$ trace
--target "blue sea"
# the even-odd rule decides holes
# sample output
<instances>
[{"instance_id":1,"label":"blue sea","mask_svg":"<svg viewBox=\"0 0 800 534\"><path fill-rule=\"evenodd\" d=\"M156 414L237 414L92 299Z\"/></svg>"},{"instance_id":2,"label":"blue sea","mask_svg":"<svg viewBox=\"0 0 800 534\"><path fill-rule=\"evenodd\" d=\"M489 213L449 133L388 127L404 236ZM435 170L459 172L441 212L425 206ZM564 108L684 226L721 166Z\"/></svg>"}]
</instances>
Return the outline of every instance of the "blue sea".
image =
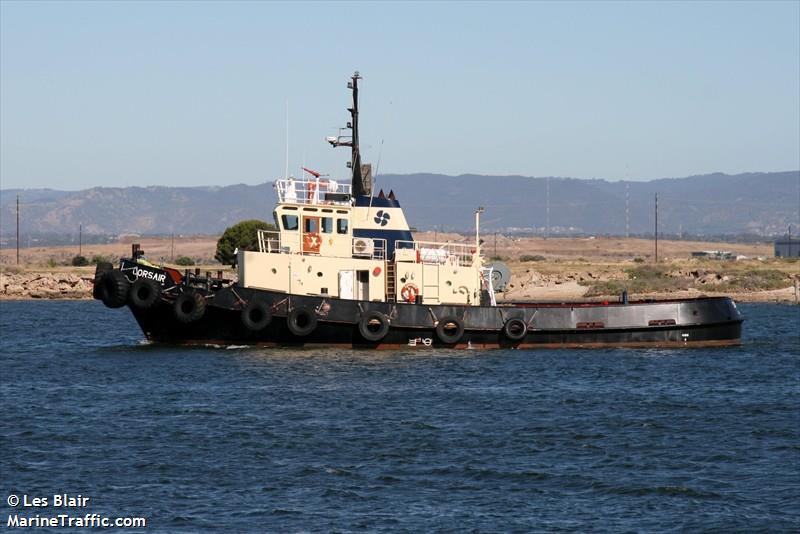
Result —
<instances>
[{"instance_id":1,"label":"blue sea","mask_svg":"<svg viewBox=\"0 0 800 534\"><path fill-rule=\"evenodd\" d=\"M638 350L443 351L420 348L391 352L238 348L180 348L147 344L127 310L109 310L98 302L0 302L0 346L3 379L0 383L0 485L3 526L10 516L96 515L147 518L147 532L327 532L334 531L605 532L798 532L800 518L800 307L784 305L739 305L746 318L744 346L724 349ZM54 494L89 496L88 506L66 509L52 507ZM49 498L48 507L9 506L10 496Z\"/></svg>"}]
</instances>

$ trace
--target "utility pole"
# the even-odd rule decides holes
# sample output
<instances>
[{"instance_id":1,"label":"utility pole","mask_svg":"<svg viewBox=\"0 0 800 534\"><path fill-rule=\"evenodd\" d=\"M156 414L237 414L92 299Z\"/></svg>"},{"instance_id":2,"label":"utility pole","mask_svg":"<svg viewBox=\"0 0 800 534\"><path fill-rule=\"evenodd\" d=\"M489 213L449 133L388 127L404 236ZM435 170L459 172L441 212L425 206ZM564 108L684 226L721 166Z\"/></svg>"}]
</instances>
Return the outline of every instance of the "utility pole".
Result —
<instances>
[{"instance_id":1,"label":"utility pole","mask_svg":"<svg viewBox=\"0 0 800 534\"><path fill-rule=\"evenodd\" d=\"M174 255L174 232L172 232L171 237L171 263L174 263L175 260Z\"/></svg>"},{"instance_id":2,"label":"utility pole","mask_svg":"<svg viewBox=\"0 0 800 534\"><path fill-rule=\"evenodd\" d=\"M79 226L79 256L82 256L82 223L80 223Z\"/></svg>"},{"instance_id":3,"label":"utility pole","mask_svg":"<svg viewBox=\"0 0 800 534\"><path fill-rule=\"evenodd\" d=\"M494 235L494 256L497 257L497 232L495 232Z\"/></svg>"},{"instance_id":4,"label":"utility pole","mask_svg":"<svg viewBox=\"0 0 800 534\"><path fill-rule=\"evenodd\" d=\"M658 193L655 193L655 236L654 234L655 240L655 263L658 263Z\"/></svg>"},{"instance_id":5,"label":"utility pole","mask_svg":"<svg viewBox=\"0 0 800 534\"><path fill-rule=\"evenodd\" d=\"M16 202L16 262L18 266L20 262L20 234L19 227L20 229L19 220L19 212L20 214L19 205L19 196L17 193Z\"/></svg>"}]
</instances>

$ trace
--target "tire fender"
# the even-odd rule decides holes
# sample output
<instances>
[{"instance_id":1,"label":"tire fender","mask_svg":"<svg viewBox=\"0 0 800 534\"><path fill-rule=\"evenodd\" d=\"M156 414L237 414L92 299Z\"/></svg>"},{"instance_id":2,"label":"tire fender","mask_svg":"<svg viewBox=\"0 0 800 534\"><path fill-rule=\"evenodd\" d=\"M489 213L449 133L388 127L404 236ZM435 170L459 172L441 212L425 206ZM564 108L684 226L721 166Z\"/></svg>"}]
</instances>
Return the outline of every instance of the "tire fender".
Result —
<instances>
[{"instance_id":1,"label":"tire fender","mask_svg":"<svg viewBox=\"0 0 800 534\"><path fill-rule=\"evenodd\" d=\"M153 280L141 278L135 281L131 286L128 296L128 302L131 307L142 310L150 309L159 302L161 295L161 286Z\"/></svg>"},{"instance_id":2,"label":"tire fender","mask_svg":"<svg viewBox=\"0 0 800 534\"><path fill-rule=\"evenodd\" d=\"M527 334L527 325L521 318L510 318L503 326L502 331L505 337L512 341L519 341L525 338Z\"/></svg>"},{"instance_id":3,"label":"tire fender","mask_svg":"<svg viewBox=\"0 0 800 534\"><path fill-rule=\"evenodd\" d=\"M261 300L253 299L242 309L241 316L241 320L246 329L254 332L262 330L270 324L272 319L272 314L270 306Z\"/></svg>"},{"instance_id":4,"label":"tire fender","mask_svg":"<svg viewBox=\"0 0 800 534\"><path fill-rule=\"evenodd\" d=\"M173 309L175 317L179 322L187 324L197 321L203 317L206 309L206 300L201 294L191 289L188 289L179 295L173 303Z\"/></svg>"},{"instance_id":5,"label":"tire fender","mask_svg":"<svg viewBox=\"0 0 800 534\"><path fill-rule=\"evenodd\" d=\"M93 298L98 300L102 300L102 294L101 290L100 281L102 277L105 273L114 269L113 264L106 262L100 262L96 264L95 275L93 281L93 287L92 294Z\"/></svg>"},{"instance_id":6,"label":"tire fender","mask_svg":"<svg viewBox=\"0 0 800 534\"><path fill-rule=\"evenodd\" d=\"M121 271L117 270L111 270L103 273L100 278L97 290L98 297L108 308L120 308L126 304L130 284Z\"/></svg>"},{"instance_id":7,"label":"tire fender","mask_svg":"<svg viewBox=\"0 0 800 534\"><path fill-rule=\"evenodd\" d=\"M305 307L296 307L287 315L287 326L292 333L293 334L299 337L304 337L313 332L317 325L317 317L313 310Z\"/></svg>"},{"instance_id":8,"label":"tire fender","mask_svg":"<svg viewBox=\"0 0 800 534\"><path fill-rule=\"evenodd\" d=\"M464 324L462 320L455 316L446 316L438 320L436 327L436 335L440 341L446 344L455 344L461 339L464 333Z\"/></svg>"},{"instance_id":9,"label":"tire fender","mask_svg":"<svg viewBox=\"0 0 800 534\"><path fill-rule=\"evenodd\" d=\"M364 339L371 342L376 342L381 340L388 334L390 327L390 323L388 317L384 314L377 311L371 311L362 316L358 324L359 332Z\"/></svg>"}]
</instances>

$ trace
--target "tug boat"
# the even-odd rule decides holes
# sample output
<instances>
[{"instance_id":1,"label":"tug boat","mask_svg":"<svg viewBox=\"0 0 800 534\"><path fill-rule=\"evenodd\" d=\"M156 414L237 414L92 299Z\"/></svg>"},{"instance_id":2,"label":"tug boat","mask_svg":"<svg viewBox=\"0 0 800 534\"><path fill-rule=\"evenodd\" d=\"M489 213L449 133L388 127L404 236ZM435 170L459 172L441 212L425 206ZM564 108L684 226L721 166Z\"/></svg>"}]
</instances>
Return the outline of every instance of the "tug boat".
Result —
<instances>
[{"instance_id":1,"label":"tug boat","mask_svg":"<svg viewBox=\"0 0 800 534\"><path fill-rule=\"evenodd\" d=\"M258 231L258 250L239 250L236 256L237 280L198 271L181 271L147 262L139 245L133 245L131 257L122 259L118 267L99 263L95 274L93 296L111 308L129 307L146 337L151 341L175 344L362 347L380 349L408 347L427 348L464 348L671 347L739 345L743 320L733 300L727 297L629 301L625 293L616 302L498 303L494 293L508 281L509 272L500 265L487 265L481 250L479 227L481 209L477 209L475 243L427 242L415 240L394 192L373 194L371 165L362 164L359 146L358 84L361 77L357 71L347 84L352 93L351 119L340 135L326 139L334 147L347 147L351 150L349 183L338 183L313 171L299 179L287 176L276 181L277 204L273 213L277 231Z\"/></svg>"}]
</instances>

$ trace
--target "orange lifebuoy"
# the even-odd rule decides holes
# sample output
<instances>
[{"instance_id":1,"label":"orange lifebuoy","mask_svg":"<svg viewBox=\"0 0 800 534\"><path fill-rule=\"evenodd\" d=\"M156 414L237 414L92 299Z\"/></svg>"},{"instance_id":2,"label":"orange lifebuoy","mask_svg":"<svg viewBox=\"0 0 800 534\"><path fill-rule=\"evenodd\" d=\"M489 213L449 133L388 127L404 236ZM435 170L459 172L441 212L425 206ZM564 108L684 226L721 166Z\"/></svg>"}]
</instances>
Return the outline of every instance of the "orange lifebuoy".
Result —
<instances>
[{"instance_id":1,"label":"orange lifebuoy","mask_svg":"<svg viewBox=\"0 0 800 534\"><path fill-rule=\"evenodd\" d=\"M406 283L401 291L401 296L404 301L408 303L414 303L419 295L419 288L415 284L411 283Z\"/></svg>"}]
</instances>

